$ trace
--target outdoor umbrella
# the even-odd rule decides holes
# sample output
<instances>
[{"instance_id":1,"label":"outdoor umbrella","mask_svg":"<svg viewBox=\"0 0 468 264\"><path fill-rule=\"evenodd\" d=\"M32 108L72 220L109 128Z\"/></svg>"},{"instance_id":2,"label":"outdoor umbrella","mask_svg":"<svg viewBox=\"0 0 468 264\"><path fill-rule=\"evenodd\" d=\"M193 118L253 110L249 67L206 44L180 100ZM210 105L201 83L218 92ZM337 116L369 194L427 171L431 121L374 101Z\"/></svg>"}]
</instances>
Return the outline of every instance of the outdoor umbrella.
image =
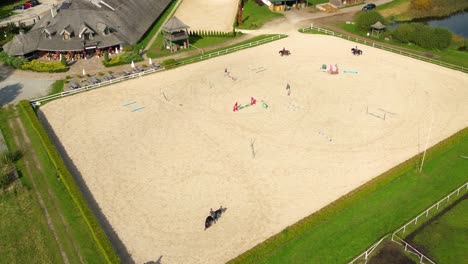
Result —
<instances>
[{"instance_id":1,"label":"outdoor umbrella","mask_svg":"<svg viewBox=\"0 0 468 264\"><path fill-rule=\"evenodd\" d=\"M131 67L134 68L135 68L135 65L133 60L131 63Z\"/></svg>"}]
</instances>

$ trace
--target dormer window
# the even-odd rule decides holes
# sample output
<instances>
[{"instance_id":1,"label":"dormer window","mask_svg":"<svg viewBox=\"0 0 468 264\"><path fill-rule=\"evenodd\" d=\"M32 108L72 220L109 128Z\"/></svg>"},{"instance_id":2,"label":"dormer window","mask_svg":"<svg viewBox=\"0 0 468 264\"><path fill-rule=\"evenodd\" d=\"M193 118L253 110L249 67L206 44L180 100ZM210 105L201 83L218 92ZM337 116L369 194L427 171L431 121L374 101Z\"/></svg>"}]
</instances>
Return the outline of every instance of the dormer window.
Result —
<instances>
[{"instance_id":1,"label":"dormer window","mask_svg":"<svg viewBox=\"0 0 468 264\"><path fill-rule=\"evenodd\" d=\"M56 32L55 30L51 29L44 29L42 32L44 35L46 39L51 39L52 37Z\"/></svg>"},{"instance_id":2,"label":"dormer window","mask_svg":"<svg viewBox=\"0 0 468 264\"><path fill-rule=\"evenodd\" d=\"M65 29L64 28L60 34L64 40L68 40L74 37L74 32L69 25Z\"/></svg>"}]
</instances>

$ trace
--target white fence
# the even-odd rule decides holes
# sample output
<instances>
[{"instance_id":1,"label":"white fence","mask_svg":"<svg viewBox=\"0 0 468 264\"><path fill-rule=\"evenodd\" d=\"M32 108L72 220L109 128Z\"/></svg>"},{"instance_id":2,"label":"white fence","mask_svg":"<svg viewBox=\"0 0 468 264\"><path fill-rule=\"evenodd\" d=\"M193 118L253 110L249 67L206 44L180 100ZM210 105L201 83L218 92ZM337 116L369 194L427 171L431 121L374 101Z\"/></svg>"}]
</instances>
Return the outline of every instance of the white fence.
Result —
<instances>
[{"instance_id":1,"label":"white fence","mask_svg":"<svg viewBox=\"0 0 468 264\"><path fill-rule=\"evenodd\" d=\"M118 82L143 76L152 73L164 70L164 68L154 69L156 68L150 68L150 69L125 76L123 76L113 79L104 81L94 84L89 85L79 88L47 96L34 99L29 101L33 106L37 106L45 102L64 97L68 96L85 91L94 89L98 88Z\"/></svg>"},{"instance_id":2,"label":"white fence","mask_svg":"<svg viewBox=\"0 0 468 264\"><path fill-rule=\"evenodd\" d=\"M437 60L398 49L383 45L366 39L362 39L355 37L353 37L325 29L312 26L300 29L301 32L304 32L312 30L329 35L338 37L352 41L370 46L388 51L420 60L428 62L448 68L464 72L464 73L468 73L468 68L466 67L456 65Z\"/></svg>"},{"instance_id":3,"label":"white fence","mask_svg":"<svg viewBox=\"0 0 468 264\"><path fill-rule=\"evenodd\" d=\"M279 35L274 35L270 37L255 41L244 44L229 48L221 50L203 54L199 56L194 57L183 60L178 61L175 65L183 65L192 63L211 58L230 53L244 49L256 46L276 40L282 39L287 37L287 35L281 34L277 34Z\"/></svg>"},{"instance_id":4,"label":"white fence","mask_svg":"<svg viewBox=\"0 0 468 264\"><path fill-rule=\"evenodd\" d=\"M30 100L30 103L34 106L38 106L43 103L49 101L63 97L69 96L78 93L85 91L94 89L118 82L139 77L152 73L157 72L164 70L164 68L155 69L151 67L150 69L143 71L124 76L94 84L88 85L84 87L55 94ZM233 47L201 55L196 57L190 58L184 60L178 61L173 65L167 65L167 67L184 65L208 59L234 52L240 50L260 45L269 42L287 37L288 36L283 34L279 34L270 37L251 42Z\"/></svg>"},{"instance_id":5,"label":"white fence","mask_svg":"<svg viewBox=\"0 0 468 264\"><path fill-rule=\"evenodd\" d=\"M363 263L367 263L368 258L369 256L379 245L388 235L386 235L368 249L354 259L350 262L349 263L349 264L353 264L357 262L360 259L364 257L365 262Z\"/></svg>"},{"instance_id":6,"label":"white fence","mask_svg":"<svg viewBox=\"0 0 468 264\"><path fill-rule=\"evenodd\" d=\"M425 217L426 218L428 217L430 212L434 210L438 210L441 204L442 204L449 201L451 197L455 195L459 196L461 190L462 192L465 188L465 191L468 190L468 181L451 193L447 195L447 196L435 203L423 212L401 227L392 234L395 234L401 231L406 232L406 228L411 224L412 224L416 225L421 217Z\"/></svg>"},{"instance_id":7,"label":"white fence","mask_svg":"<svg viewBox=\"0 0 468 264\"><path fill-rule=\"evenodd\" d=\"M424 217L423 221L433 216L431 213L435 213L444 202L448 203L453 196L459 196L461 192L468 190L468 181L446 196L442 199L435 203L425 210L420 214L414 218L392 233L391 240L396 243L403 246L405 251L407 251L415 255L420 259L420 263L430 263L434 264L436 263L416 249L403 239L396 234L401 231L405 234L407 227L412 224L416 225L421 218ZM365 262L363 263L367 263L368 257L374 250L388 235L387 235L381 239L373 245L350 262L348 263L351 264L355 263L360 259L364 258ZM431 216L428 215L431 214Z\"/></svg>"}]
</instances>

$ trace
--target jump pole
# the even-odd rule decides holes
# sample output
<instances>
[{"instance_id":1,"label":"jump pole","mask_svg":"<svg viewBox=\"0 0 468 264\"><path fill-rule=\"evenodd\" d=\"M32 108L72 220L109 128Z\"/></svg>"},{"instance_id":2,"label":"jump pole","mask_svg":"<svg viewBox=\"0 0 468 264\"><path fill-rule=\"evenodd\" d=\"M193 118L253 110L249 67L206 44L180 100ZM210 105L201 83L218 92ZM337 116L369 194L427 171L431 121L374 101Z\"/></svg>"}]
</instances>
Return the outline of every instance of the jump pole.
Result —
<instances>
[{"instance_id":1,"label":"jump pole","mask_svg":"<svg viewBox=\"0 0 468 264\"><path fill-rule=\"evenodd\" d=\"M432 112L431 126L430 124L430 126L427 138L426 139L425 149L424 151L422 160L419 172L421 173L422 171L423 166L427 150L428 143L430 136L434 120L434 116Z\"/></svg>"}]
</instances>

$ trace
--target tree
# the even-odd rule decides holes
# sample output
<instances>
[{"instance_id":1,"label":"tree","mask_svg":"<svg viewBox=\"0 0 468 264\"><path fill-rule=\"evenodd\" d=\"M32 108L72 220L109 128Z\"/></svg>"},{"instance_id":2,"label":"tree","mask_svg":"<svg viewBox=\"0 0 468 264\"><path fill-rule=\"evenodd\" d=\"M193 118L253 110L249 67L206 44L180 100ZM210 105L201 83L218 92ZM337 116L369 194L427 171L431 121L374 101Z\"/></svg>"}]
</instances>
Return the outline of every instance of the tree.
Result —
<instances>
[{"instance_id":1,"label":"tree","mask_svg":"<svg viewBox=\"0 0 468 264\"><path fill-rule=\"evenodd\" d=\"M67 62L65 57L62 53L61 58L61 60L60 61L62 65L67 66Z\"/></svg>"},{"instance_id":2,"label":"tree","mask_svg":"<svg viewBox=\"0 0 468 264\"><path fill-rule=\"evenodd\" d=\"M109 62L109 54L107 49L104 53L104 59L103 57L104 61L105 62L107 62L105 63Z\"/></svg>"},{"instance_id":3,"label":"tree","mask_svg":"<svg viewBox=\"0 0 468 264\"><path fill-rule=\"evenodd\" d=\"M384 24L385 20L381 14L376 11L362 11L357 14L354 20L356 28L361 31L369 31L371 25L379 21Z\"/></svg>"},{"instance_id":4,"label":"tree","mask_svg":"<svg viewBox=\"0 0 468 264\"><path fill-rule=\"evenodd\" d=\"M410 5L411 8L417 10L423 10L427 11L431 9L432 5L432 0L411 0Z\"/></svg>"}]
</instances>

